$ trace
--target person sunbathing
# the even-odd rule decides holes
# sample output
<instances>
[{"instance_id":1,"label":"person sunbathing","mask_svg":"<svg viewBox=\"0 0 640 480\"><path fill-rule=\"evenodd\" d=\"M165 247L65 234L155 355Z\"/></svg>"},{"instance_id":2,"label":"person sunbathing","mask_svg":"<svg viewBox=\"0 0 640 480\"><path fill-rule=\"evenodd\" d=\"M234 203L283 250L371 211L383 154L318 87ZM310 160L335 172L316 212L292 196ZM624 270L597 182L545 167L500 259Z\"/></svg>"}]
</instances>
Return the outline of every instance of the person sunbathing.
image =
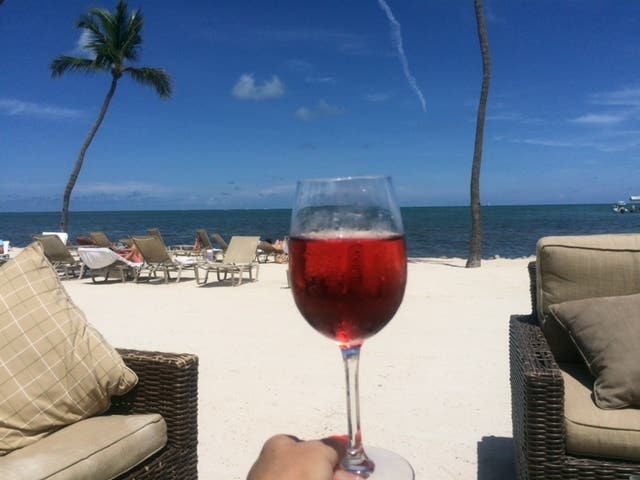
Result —
<instances>
[{"instance_id":1,"label":"person sunbathing","mask_svg":"<svg viewBox=\"0 0 640 480\"><path fill-rule=\"evenodd\" d=\"M131 262L140 263L144 262L144 258L140 252L137 248L135 244L130 247L122 249L114 250L125 259Z\"/></svg>"},{"instance_id":2,"label":"person sunbathing","mask_svg":"<svg viewBox=\"0 0 640 480\"><path fill-rule=\"evenodd\" d=\"M275 261L278 263L288 263L288 258L289 260L287 249L287 245L285 241L278 239L273 245L276 249L280 251L275 257Z\"/></svg>"}]
</instances>

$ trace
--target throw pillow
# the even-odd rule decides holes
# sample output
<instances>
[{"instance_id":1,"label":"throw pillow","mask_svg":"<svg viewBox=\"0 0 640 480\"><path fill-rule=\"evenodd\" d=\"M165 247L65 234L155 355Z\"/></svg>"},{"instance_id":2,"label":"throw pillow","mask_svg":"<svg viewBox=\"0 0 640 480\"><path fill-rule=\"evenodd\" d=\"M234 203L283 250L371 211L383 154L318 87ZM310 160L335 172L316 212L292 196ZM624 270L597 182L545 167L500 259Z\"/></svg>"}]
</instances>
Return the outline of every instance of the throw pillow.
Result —
<instances>
[{"instance_id":1,"label":"throw pillow","mask_svg":"<svg viewBox=\"0 0 640 480\"><path fill-rule=\"evenodd\" d=\"M595 378L593 389L595 404L602 409L616 409L631 406L640 406L640 294L623 296L592 298L564 302L549 306L550 312L567 331Z\"/></svg>"},{"instance_id":2,"label":"throw pillow","mask_svg":"<svg viewBox=\"0 0 640 480\"><path fill-rule=\"evenodd\" d=\"M110 407L110 396L124 394L136 384L137 378L134 372L127 368L120 356L86 320L84 314L71 300L60 283L56 272L44 256L41 245L34 243L22 251L17 257L0 267L0 456L32 443L53 431L82 419L102 413Z\"/></svg>"}]
</instances>

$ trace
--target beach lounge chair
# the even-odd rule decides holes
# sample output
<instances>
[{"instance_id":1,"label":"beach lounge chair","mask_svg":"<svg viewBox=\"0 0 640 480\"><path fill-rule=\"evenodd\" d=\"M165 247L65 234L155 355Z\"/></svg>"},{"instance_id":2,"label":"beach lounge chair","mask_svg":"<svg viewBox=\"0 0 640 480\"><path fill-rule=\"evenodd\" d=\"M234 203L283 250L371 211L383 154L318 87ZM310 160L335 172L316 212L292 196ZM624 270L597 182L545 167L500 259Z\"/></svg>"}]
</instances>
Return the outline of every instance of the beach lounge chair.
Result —
<instances>
[{"instance_id":1,"label":"beach lounge chair","mask_svg":"<svg viewBox=\"0 0 640 480\"><path fill-rule=\"evenodd\" d=\"M109 248L103 247L79 247L77 250L78 255L83 264L81 272L81 278L88 268L92 279L95 283L95 277L100 275L104 276L104 281L107 281L111 273L115 273L119 274L121 281L124 283L131 274L135 278L135 272L142 267L143 263L131 262Z\"/></svg>"},{"instance_id":2,"label":"beach lounge chair","mask_svg":"<svg viewBox=\"0 0 640 480\"><path fill-rule=\"evenodd\" d=\"M200 250L208 250L214 248L210 240L208 233L205 229L200 229L196 231L196 244Z\"/></svg>"},{"instance_id":3,"label":"beach lounge chair","mask_svg":"<svg viewBox=\"0 0 640 480\"><path fill-rule=\"evenodd\" d=\"M226 252L229 246L222 236L218 233L213 233L212 237L217 244L219 245L223 252Z\"/></svg>"},{"instance_id":4,"label":"beach lounge chair","mask_svg":"<svg viewBox=\"0 0 640 480\"><path fill-rule=\"evenodd\" d=\"M194 254L194 245L186 245L182 244L178 245L168 245L164 240L163 236L158 228L152 228L147 230L150 236L153 236L161 240L169 252L170 252L174 255L183 256L190 256Z\"/></svg>"},{"instance_id":5,"label":"beach lounge chair","mask_svg":"<svg viewBox=\"0 0 640 480\"><path fill-rule=\"evenodd\" d=\"M93 242L93 244L99 247L103 247L115 249L117 252L117 243L111 241L109 237L105 233L101 231L95 232L90 232L90 238ZM129 238L123 238L119 239L119 243L123 245L126 248L131 248L133 245L133 241Z\"/></svg>"},{"instance_id":6,"label":"beach lounge chair","mask_svg":"<svg viewBox=\"0 0 640 480\"><path fill-rule=\"evenodd\" d=\"M147 236L143 237L133 237L132 239L136 247L144 260L144 265L135 271L135 281L138 282L140 278L140 273L145 270L149 271L147 279L155 275L159 270L164 272L165 283L169 282L171 270L177 272L176 282L180 281L182 270L187 269L195 269L196 264L196 260L192 258L180 257L172 256L165 245L159 238L152 236Z\"/></svg>"},{"instance_id":7,"label":"beach lounge chair","mask_svg":"<svg viewBox=\"0 0 640 480\"><path fill-rule=\"evenodd\" d=\"M54 235L58 236L64 245L67 245L68 239L68 233L64 232L42 232L42 236Z\"/></svg>"},{"instance_id":8,"label":"beach lounge chair","mask_svg":"<svg viewBox=\"0 0 640 480\"><path fill-rule=\"evenodd\" d=\"M82 263L72 255L70 251L62 241L58 235L34 235L33 239L39 242L43 249L45 256L53 266L58 273L63 275L66 280L76 276L76 273L82 273Z\"/></svg>"},{"instance_id":9,"label":"beach lounge chair","mask_svg":"<svg viewBox=\"0 0 640 480\"><path fill-rule=\"evenodd\" d=\"M247 236L235 236L232 237L222 262L217 262L204 259L199 262L195 270L196 280L199 285L203 285L207 283L209 272L215 271L217 275L218 281L224 281L230 275L231 285L236 286L242 285L243 273L248 273L250 280L258 281L259 268L259 264L256 260L256 251L259 241L259 237ZM253 272L255 268L255 276Z\"/></svg>"},{"instance_id":10,"label":"beach lounge chair","mask_svg":"<svg viewBox=\"0 0 640 480\"><path fill-rule=\"evenodd\" d=\"M260 241L257 248L256 259L261 263L267 263L270 257L275 261L278 256L286 254L284 250L275 246L271 243L266 241Z\"/></svg>"},{"instance_id":11,"label":"beach lounge chair","mask_svg":"<svg viewBox=\"0 0 640 480\"><path fill-rule=\"evenodd\" d=\"M90 232L89 236L98 247L103 247L110 248L115 244L108 237L105 232L99 231L94 232Z\"/></svg>"},{"instance_id":12,"label":"beach lounge chair","mask_svg":"<svg viewBox=\"0 0 640 480\"><path fill-rule=\"evenodd\" d=\"M529 271L532 314L512 315L509 324L509 353L513 432L517 476L518 480L569 479L630 479L640 475L640 412L637 396L639 350L624 344L627 338L637 346L640 281L640 235L610 235L544 237L538 242L536 261L529 264ZM634 407L601 403L621 398L631 399L636 391Z\"/></svg>"},{"instance_id":13,"label":"beach lounge chair","mask_svg":"<svg viewBox=\"0 0 640 480\"><path fill-rule=\"evenodd\" d=\"M150 228L152 229L148 229L148 234L151 236L153 236L159 239L166 245L167 245L163 237L159 228Z\"/></svg>"}]
</instances>

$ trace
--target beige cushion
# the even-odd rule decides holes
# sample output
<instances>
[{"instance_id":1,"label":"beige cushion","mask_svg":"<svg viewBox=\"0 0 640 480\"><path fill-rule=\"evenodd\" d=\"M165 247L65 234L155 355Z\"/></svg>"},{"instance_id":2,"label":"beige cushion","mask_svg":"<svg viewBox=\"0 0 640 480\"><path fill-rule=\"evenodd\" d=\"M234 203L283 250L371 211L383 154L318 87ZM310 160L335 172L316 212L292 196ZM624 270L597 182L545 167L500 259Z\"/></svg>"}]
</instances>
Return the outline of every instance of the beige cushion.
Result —
<instances>
[{"instance_id":1,"label":"beige cushion","mask_svg":"<svg viewBox=\"0 0 640 480\"><path fill-rule=\"evenodd\" d=\"M0 455L32 443L56 429L108 410L111 396L124 394L137 383L137 376L126 367L121 357L86 320L82 311L75 306L59 282L57 274L43 255L42 247L35 243L22 251L17 257L0 267Z\"/></svg>"},{"instance_id":2,"label":"beige cushion","mask_svg":"<svg viewBox=\"0 0 640 480\"><path fill-rule=\"evenodd\" d=\"M593 379L586 367L576 364L560 364L565 388L565 410L566 444L567 452L574 455L622 459L634 461L640 461L640 410L633 408L617 410L604 410L596 406L593 401L591 387Z\"/></svg>"},{"instance_id":3,"label":"beige cushion","mask_svg":"<svg viewBox=\"0 0 640 480\"><path fill-rule=\"evenodd\" d=\"M162 448L167 442L166 423L159 414L146 414L148 415L108 416L95 417L77 422L54 433L31 445L0 458L0 477L4 480L82 480L107 480L112 479L129 470Z\"/></svg>"},{"instance_id":4,"label":"beige cushion","mask_svg":"<svg viewBox=\"0 0 640 480\"><path fill-rule=\"evenodd\" d=\"M623 408L629 406L640 406L640 294L626 296L594 298L570 301L550 306L550 312L561 325L565 328L584 359L595 380L593 389L595 402L601 408L610 409Z\"/></svg>"},{"instance_id":5,"label":"beige cushion","mask_svg":"<svg viewBox=\"0 0 640 480\"><path fill-rule=\"evenodd\" d=\"M554 320L549 321L549 306L567 301L593 297L616 296L640 293L640 234L611 234L603 235L548 237L540 239L537 245L537 310L540 323L554 355L558 361L581 361L578 353L570 339Z\"/></svg>"}]
</instances>

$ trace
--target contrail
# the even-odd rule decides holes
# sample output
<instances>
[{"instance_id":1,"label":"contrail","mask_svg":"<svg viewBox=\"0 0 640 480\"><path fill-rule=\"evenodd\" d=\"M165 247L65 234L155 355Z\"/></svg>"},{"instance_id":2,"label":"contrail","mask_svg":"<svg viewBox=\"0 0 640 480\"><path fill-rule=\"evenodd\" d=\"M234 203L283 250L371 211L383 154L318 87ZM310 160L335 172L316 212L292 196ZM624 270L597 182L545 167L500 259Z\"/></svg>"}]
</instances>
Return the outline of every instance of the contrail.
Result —
<instances>
[{"instance_id":1,"label":"contrail","mask_svg":"<svg viewBox=\"0 0 640 480\"><path fill-rule=\"evenodd\" d=\"M423 95L417 84L415 77L411 74L406 56L403 48L400 23L396 20L390 8L384 0L378 0L378 3L385 13L390 23L391 29L391 34L392 42L396 48L402 65L405 76L410 86L414 91L418 97L424 111L426 111L426 103Z\"/></svg>"}]
</instances>

